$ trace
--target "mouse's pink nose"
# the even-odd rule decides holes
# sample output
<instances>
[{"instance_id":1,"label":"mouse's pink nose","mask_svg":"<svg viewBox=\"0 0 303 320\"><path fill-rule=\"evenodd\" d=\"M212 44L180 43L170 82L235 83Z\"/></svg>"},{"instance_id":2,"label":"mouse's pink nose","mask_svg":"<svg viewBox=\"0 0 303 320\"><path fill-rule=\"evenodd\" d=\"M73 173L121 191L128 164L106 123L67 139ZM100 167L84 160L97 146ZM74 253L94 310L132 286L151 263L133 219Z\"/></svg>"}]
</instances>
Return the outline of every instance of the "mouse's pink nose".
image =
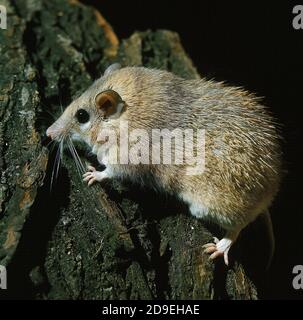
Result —
<instances>
[{"instance_id":1,"label":"mouse's pink nose","mask_svg":"<svg viewBox=\"0 0 303 320\"><path fill-rule=\"evenodd\" d=\"M46 131L46 133L47 137L51 138L53 141L58 135L58 131L54 126L50 126Z\"/></svg>"}]
</instances>

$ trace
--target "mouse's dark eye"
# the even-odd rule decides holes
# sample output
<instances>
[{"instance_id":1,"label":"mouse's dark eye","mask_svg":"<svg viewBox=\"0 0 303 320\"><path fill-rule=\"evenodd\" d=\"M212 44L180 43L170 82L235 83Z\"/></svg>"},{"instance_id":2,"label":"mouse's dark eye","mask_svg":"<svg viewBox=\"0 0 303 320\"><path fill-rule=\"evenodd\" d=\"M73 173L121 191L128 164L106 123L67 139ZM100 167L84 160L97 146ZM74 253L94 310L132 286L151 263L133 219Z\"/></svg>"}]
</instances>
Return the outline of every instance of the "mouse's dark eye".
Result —
<instances>
[{"instance_id":1,"label":"mouse's dark eye","mask_svg":"<svg viewBox=\"0 0 303 320\"><path fill-rule=\"evenodd\" d=\"M76 113L75 116L79 123L83 124L89 121L89 115L87 111L83 109L79 109Z\"/></svg>"}]
</instances>

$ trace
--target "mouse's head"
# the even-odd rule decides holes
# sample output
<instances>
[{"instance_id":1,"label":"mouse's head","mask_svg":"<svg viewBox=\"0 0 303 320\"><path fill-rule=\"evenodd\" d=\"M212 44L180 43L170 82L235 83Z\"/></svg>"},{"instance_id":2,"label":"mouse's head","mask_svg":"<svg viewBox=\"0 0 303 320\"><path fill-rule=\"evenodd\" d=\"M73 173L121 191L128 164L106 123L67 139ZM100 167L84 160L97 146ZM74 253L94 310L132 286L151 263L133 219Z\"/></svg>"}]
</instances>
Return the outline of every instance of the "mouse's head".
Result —
<instances>
[{"instance_id":1,"label":"mouse's head","mask_svg":"<svg viewBox=\"0 0 303 320\"><path fill-rule=\"evenodd\" d=\"M65 110L61 116L47 129L46 133L52 140L61 141L66 138L83 141L92 147L96 141L98 133L102 124L119 118L125 108L125 104L120 95L115 91L107 87L106 79L111 73L119 68L119 64L114 64L107 69L102 77L98 80L78 98L71 103Z\"/></svg>"}]
</instances>

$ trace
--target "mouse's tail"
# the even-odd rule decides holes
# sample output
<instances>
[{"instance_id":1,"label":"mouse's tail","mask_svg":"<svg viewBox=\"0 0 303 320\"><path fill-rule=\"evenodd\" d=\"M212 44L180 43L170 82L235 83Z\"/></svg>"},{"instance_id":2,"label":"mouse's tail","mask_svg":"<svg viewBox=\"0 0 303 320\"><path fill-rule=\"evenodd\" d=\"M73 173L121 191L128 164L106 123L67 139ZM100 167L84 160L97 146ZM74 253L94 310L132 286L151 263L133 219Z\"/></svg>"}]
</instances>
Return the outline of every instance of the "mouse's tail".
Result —
<instances>
[{"instance_id":1,"label":"mouse's tail","mask_svg":"<svg viewBox=\"0 0 303 320\"><path fill-rule=\"evenodd\" d=\"M262 219L262 220L266 227L268 235L269 241L269 255L267 260L266 269L267 271L271 265L275 250L275 239L274 235L272 222L270 213L268 209L267 209L260 215Z\"/></svg>"}]
</instances>

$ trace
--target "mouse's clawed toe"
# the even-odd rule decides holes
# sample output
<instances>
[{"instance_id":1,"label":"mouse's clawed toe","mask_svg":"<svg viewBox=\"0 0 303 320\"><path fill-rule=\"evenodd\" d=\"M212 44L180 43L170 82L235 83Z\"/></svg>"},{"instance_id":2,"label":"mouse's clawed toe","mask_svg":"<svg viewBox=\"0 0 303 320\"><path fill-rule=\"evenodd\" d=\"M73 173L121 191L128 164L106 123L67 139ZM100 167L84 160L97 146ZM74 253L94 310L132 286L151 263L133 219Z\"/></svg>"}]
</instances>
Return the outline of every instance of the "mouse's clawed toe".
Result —
<instances>
[{"instance_id":1,"label":"mouse's clawed toe","mask_svg":"<svg viewBox=\"0 0 303 320\"><path fill-rule=\"evenodd\" d=\"M95 167L89 165L87 166L88 172L95 172L96 171Z\"/></svg>"},{"instance_id":2,"label":"mouse's clawed toe","mask_svg":"<svg viewBox=\"0 0 303 320\"><path fill-rule=\"evenodd\" d=\"M104 179L107 178L107 175L105 171L99 172L101 171L96 171L95 167L89 166L87 168L89 171L83 174L83 181L88 183L88 186L92 185L95 181L100 182Z\"/></svg>"}]
</instances>

